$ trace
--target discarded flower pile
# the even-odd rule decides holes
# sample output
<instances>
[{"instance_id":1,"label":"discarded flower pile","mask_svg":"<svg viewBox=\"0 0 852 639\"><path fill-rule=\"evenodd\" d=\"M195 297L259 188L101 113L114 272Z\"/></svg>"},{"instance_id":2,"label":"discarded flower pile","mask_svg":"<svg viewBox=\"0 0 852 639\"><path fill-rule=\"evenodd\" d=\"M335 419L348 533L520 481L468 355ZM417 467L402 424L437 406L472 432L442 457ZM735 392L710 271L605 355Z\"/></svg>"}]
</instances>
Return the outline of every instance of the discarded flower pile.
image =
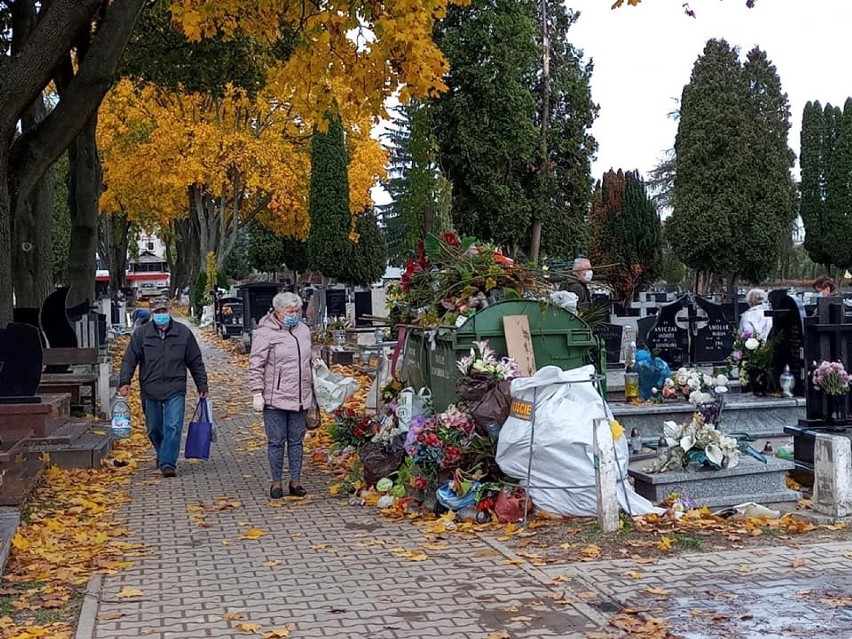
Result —
<instances>
[{"instance_id":1,"label":"discarded flower pile","mask_svg":"<svg viewBox=\"0 0 852 639\"><path fill-rule=\"evenodd\" d=\"M423 326L451 325L496 301L530 295L537 297L543 296L549 287L545 273L522 266L504 256L498 248L468 237L461 238L450 232L439 236L431 235L418 245L416 257L408 261L398 286L387 289L391 323L415 324Z\"/></svg>"}]
</instances>

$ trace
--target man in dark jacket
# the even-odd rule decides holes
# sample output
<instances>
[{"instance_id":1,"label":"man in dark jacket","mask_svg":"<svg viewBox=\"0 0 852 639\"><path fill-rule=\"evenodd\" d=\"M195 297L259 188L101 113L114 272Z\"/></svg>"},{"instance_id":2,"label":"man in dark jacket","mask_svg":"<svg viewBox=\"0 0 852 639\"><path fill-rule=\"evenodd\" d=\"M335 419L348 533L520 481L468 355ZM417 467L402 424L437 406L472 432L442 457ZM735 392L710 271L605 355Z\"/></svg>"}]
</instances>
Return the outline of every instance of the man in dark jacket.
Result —
<instances>
[{"instance_id":1,"label":"man in dark jacket","mask_svg":"<svg viewBox=\"0 0 852 639\"><path fill-rule=\"evenodd\" d=\"M585 258L578 258L574 260L572 271L578 279L565 287L565 290L576 294L578 298L577 307L577 311L583 311L591 306L591 296L587 282L591 281L593 273L590 261Z\"/></svg>"},{"instance_id":2,"label":"man in dark jacket","mask_svg":"<svg viewBox=\"0 0 852 639\"><path fill-rule=\"evenodd\" d=\"M130 383L137 366L139 367L142 404L149 438L157 453L157 465L164 477L174 477L179 453L186 400L187 368L191 373L201 398L207 398L208 380L199 345L190 329L183 324L174 321L170 315L170 301L166 298L156 298L151 302L152 320L134 331L122 362L119 384L119 393L125 397L130 393Z\"/></svg>"}]
</instances>

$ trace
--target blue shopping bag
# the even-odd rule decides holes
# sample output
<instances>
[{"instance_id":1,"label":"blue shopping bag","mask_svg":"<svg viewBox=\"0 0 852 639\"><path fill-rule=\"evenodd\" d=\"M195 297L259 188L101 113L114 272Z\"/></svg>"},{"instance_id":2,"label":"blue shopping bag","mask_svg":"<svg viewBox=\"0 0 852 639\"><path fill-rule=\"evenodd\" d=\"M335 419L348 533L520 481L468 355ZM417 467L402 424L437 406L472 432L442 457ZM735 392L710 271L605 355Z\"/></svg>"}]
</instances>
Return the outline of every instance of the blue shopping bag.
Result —
<instances>
[{"instance_id":1,"label":"blue shopping bag","mask_svg":"<svg viewBox=\"0 0 852 639\"><path fill-rule=\"evenodd\" d=\"M204 399L200 399L197 406L191 422L189 423L185 446L185 458L190 459L209 459L210 447L213 435L213 427L208 410L208 404Z\"/></svg>"}]
</instances>

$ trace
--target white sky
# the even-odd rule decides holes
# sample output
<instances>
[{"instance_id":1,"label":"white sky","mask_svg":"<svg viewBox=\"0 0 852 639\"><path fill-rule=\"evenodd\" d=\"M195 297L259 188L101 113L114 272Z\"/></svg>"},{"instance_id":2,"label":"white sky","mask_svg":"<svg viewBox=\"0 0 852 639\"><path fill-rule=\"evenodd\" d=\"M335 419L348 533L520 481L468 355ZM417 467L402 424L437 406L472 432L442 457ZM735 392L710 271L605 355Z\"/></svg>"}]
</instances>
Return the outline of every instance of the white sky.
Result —
<instances>
[{"instance_id":1,"label":"white sky","mask_svg":"<svg viewBox=\"0 0 852 639\"><path fill-rule=\"evenodd\" d=\"M791 105L791 126L789 144L798 156L802 109L809 99L841 106L852 93L852 83L847 66L852 56L852 2L848 0L758 0L755 9L746 9L745 0L691 0L690 5L697 15L694 19L683 14L680 0L645 0L638 6L611 10L611 0L568 0L567 4L582 14L569 33L570 41L594 61L592 93L601 110L592 130L600 148L591 173L596 181L609 168L637 169L646 174L674 143L677 123L667 115L677 107L683 87L689 80L692 66L709 38L723 38L746 54L755 44L762 48L776 67Z\"/></svg>"}]
</instances>

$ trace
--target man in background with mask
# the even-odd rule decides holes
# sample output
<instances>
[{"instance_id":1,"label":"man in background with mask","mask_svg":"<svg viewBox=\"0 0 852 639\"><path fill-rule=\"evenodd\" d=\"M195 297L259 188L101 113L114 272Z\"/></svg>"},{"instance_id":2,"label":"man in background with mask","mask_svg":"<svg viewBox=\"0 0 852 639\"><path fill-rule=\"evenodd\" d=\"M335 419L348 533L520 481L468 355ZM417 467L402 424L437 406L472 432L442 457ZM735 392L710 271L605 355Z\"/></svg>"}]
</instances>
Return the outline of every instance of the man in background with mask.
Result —
<instances>
[{"instance_id":1,"label":"man in background with mask","mask_svg":"<svg viewBox=\"0 0 852 639\"><path fill-rule=\"evenodd\" d=\"M573 274L580 280L566 285L565 290L576 294L578 298L577 306L578 312L591 307L591 295L587 283L592 280L593 273L590 261L585 258L576 258L573 263Z\"/></svg>"},{"instance_id":2,"label":"man in background with mask","mask_svg":"<svg viewBox=\"0 0 852 639\"><path fill-rule=\"evenodd\" d=\"M150 304L151 320L134 331L122 361L119 383L119 393L126 398L130 392L130 382L138 365L140 372L140 386L148 436L157 453L157 466L165 477L175 477L185 410L187 368L192 375L200 398L206 398L208 393L208 380L199 345L190 329L183 324L173 320L170 314L170 301L166 298L156 298Z\"/></svg>"}]
</instances>

